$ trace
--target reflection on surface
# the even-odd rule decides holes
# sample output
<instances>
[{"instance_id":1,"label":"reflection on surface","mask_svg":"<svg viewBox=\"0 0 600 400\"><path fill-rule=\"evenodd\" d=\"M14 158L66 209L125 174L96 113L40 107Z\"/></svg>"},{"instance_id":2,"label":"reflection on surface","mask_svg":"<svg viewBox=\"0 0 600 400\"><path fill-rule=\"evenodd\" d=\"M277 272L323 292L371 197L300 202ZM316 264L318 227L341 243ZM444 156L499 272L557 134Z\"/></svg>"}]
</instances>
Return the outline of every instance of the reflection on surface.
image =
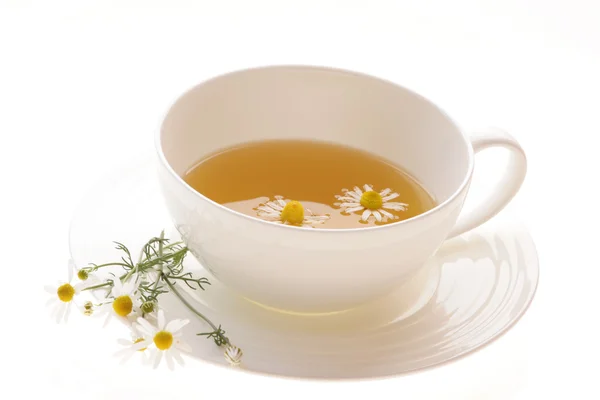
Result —
<instances>
[{"instance_id":1,"label":"reflection on surface","mask_svg":"<svg viewBox=\"0 0 600 400\"><path fill-rule=\"evenodd\" d=\"M427 264L411 283L374 302L344 313L327 316L295 316L271 311L246 301L232 293L206 272L212 284L202 293L192 293L200 309L215 322L222 325L230 339L244 350L244 368L259 372L300 377L329 378L355 378L393 375L440 364L476 349L489 342L514 324L525 311L533 298L538 278L538 263L534 245L528 234L517 224L505 216L500 215L473 232L447 242ZM110 245L115 239L135 249L170 224L151 169L146 163L124 171L119 171L98 184L78 209L72 223L69 240L72 256L78 265L114 260L115 253ZM186 330L187 340L193 345L195 357L221 364L225 362L221 351L211 342L194 335L209 328L170 297L166 307L170 318L191 318L190 328ZM201 267L190 256L187 261L190 269ZM166 235L174 240L178 234L174 229Z\"/></svg>"},{"instance_id":2,"label":"reflection on surface","mask_svg":"<svg viewBox=\"0 0 600 400\"><path fill-rule=\"evenodd\" d=\"M448 241L423 268L421 273L409 285L399 289L378 300L347 312L330 315L294 315L272 311L238 297L216 281L207 291L199 294L191 293L205 312L228 328L227 332L232 341L245 350L245 368L263 372L296 376L338 378L365 377L395 374L439 364L481 346L510 326L526 308L531 299L537 283L537 262L532 244L526 235L509 230L501 232L473 233ZM221 361L219 352L211 346L199 346L193 356ZM194 340L192 332L207 330L202 324L194 320L189 339ZM183 316L185 312L176 306Z\"/></svg>"}]
</instances>

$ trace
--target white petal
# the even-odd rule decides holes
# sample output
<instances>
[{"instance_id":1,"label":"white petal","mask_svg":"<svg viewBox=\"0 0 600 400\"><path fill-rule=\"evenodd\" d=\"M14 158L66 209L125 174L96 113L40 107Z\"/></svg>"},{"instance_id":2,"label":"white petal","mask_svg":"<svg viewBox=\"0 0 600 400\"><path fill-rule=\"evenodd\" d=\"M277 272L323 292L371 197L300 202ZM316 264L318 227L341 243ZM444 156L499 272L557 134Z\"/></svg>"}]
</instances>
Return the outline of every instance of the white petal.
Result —
<instances>
[{"instance_id":1,"label":"white petal","mask_svg":"<svg viewBox=\"0 0 600 400\"><path fill-rule=\"evenodd\" d=\"M361 199L355 197L349 196L338 196L335 198L341 202L346 202L355 203Z\"/></svg>"},{"instance_id":2,"label":"white petal","mask_svg":"<svg viewBox=\"0 0 600 400\"><path fill-rule=\"evenodd\" d=\"M153 336L157 331L157 329L153 326L145 319L140 317L140 318L136 319L138 324L137 329L150 336Z\"/></svg>"},{"instance_id":3,"label":"white petal","mask_svg":"<svg viewBox=\"0 0 600 400\"><path fill-rule=\"evenodd\" d=\"M165 358L167 365L170 370L174 370L174 363L171 352L170 350L164 352L165 354Z\"/></svg>"},{"instance_id":4,"label":"white petal","mask_svg":"<svg viewBox=\"0 0 600 400\"><path fill-rule=\"evenodd\" d=\"M175 347L180 350L188 353L192 351L192 347L190 346L186 343L182 341L178 341L175 343Z\"/></svg>"},{"instance_id":5,"label":"white petal","mask_svg":"<svg viewBox=\"0 0 600 400\"><path fill-rule=\"evenodd\" d=\"M69 303L66 304L64 318L65 323L68 322L68 319L70 315L71 310L72 306L70 301Z\"/></svg>"},{"instance_id":6,"label":"white petal","mask_svg":"<svg viewBox=\"0 0 600 400\"><path fill-rule=\"evenodd\" d=\"M387 211L386 211L383 209L379 209L378 211L386 217L392 219L396 218L395 217L395 216Z\"/></svg>"},{"instance_id":7,"label":"white petal","mask_svg":"<svg viewBox=\"0 0 600 400\"><path fill-rule=\"evenodd\" d=\"M327 216L306 216L303 222L305 223L316 224L321 224L328 220L331 217Z\"/></svg>"},{"instance_id":8,"label":"white petal","mask_svg":"<svg viewBox=\"0 0 600 400\"><path fill-rule=\"evenodd\" d=\"M373 211L373 214L378 222L381 222L382 218L381 214L377 211Z\"/></svg>"},{"instance_id":9,"label":"white petal","mask_svg":"<svg viewBox=\"0 0 600 400\"><path fill-rule=\"evenodd\" d=\"M189 323L189 320L184 320L176 319L169 322L164 329L168 332L171 332L172 334L176 333L186 325Z\"/></svg>"},{"instance_id":10,"label":"white petal","mask_svg":"<svg viewBox=\"0 0 600 400\"><path fill-rule=\"evenodd\" d=\"M162 359L162 355L163 351L157 350L155 355L154 357L153 368L155 368L156 369L160 363L161 359Z\"/></svg>"},{"instance_id":11,"label":"white petal","mask_svg":"<svg viewBox=\"0 0 600 400\"><path fill-rule=\"evenodd\" d=\"M161 351L156 348L157 347L152 347L147 350L143 352L144 356L144 363L147 365L152 365L153 362L157 356L157 353Z\"/></svg>"},{"instance_id":12,"label":"white petal","mask_svg":"<svg viewBox=\"0 0 600 400\"><path fill-rule=\"evenodd\" d=\"M361 218L363 221L367 221L367 220L371 214L371 210L370 209L366 209L363 213L361 217Z\"/></svg>"},{"instance_id":13,"label":"white petal","mask_svg":"<svg viewBox=\"0 0 600 400\"><path fill-rule=\"evenodd\" d=\"M158 318L157 322L158 330L164 330L165 324L165 318L164 313L162 309L159 309L158 314Z\"/></svg>"},{"instance_id":14,"label":"white petal","mask_svg":"<svg viewBox=\"0 0 600 400\"><path fill-rule=\"evenodd\" d=\"M258 205L257 210L263 211L267 213L273 213L276 211L271 208L266 206L259 206Z\"/></svg>"},{"instance_id":15,"label":"white petal","mask_svg":"<svg viewBox=\"0 0 600 400\"><path fill-rule=\"evenodd\" d=\"M399 194L397 193L393 193L387 196L382 198L382 201L385 202L386 202L392 199L399 197Z\"/></svg>"},{"instance_id":16,"label":"white petal","mask_svg":"<svg viewBox=\"0 0 600 400\"><path fill-rule=\"evenodd\" d=\"M276 203L272 203L270 204L271 210L271 212L278 213L280 213L283 209L283 207Z\"/></svg>"},{"instance_id":17,"label":"white petal","mask_svg":"<svg viewBox=\"0 0 600 400\"><path fill-rule=\"evenodd\" d=\"M358 201L360 201L361 195L352 191L347 192L348 195L354 199Z\"/></svg>"},{"instance_id":18,"label":"white petal","mask_svg":"<svg viewBox=\"0 0 600 400\"><path fill-rule=\"evenodd\" d=\"M361 206L360 203L352 202L345 202L340 204L340 207L347 208L356 207Z\"/></svg>"},{"instance_id":19,"label":"white petal","mask_svg":"<svg viewBox=\"0 0 600 400\"><path fill-rule=\"evenodd\" d=\"M359 187L355 186L354 188L354 192L358 194L360 196L362 196L363 192L362 191Z\"/></svg>"},{"instance_id":20,"label":"white petal","mask_svg":"<svg viewBox=\"0 0 600 400\"><path fill-rule=\"evenodd\" d=\"M61 301L56 297L54 297L50 298L46 303L46 306L49 306L56 303L57 301Z\"/></svg>"},{"instance_id":21,"label":"white petal","mask_svg":"<svg viewBox=\"0 0 600 400\"><path fill-rule=\"evenodd\" d=\"M371 191L373 191L373 189L370 185L366 184L363 186L366 192Z\"/></svg>"},{"instance_id":22,"label":"white petal","mask_svg":"<svg viewBox=\"0 0 600 400\"><path fill-rule=\"evenodd\" d=\"M364 208L363 206L359 206L355 207L349 208L344 211L347 213L352 213L357 211L361 211L365 209Z\"/></svg>"},{"instance_id":23,"label":"white petal","mask_svg":"<svg viewBox=\"0 0 600 400\"><path fill-rule=\"evenodd\" d=\"M184 366L184 361L178 349L176 348L172 348L171 351L171 353L173 357L177 362L180 366Z\"/></svg>"},{"instance_id":24,"label":"white petal","mask_svg":"<svg viewBox=\"0 0 600 400\"><path fill-rule=\"evenodd\" d=\"M44 290L50 294L57 295L57 292L58 288L53 286L47 285L45 285L44 288Z\"/></svg>"},{"instance_id":25,"label":"white petal","mask_svg":"<svg viewBox=\"0 0 600 400\"><path fill-rule=\"evenodd\" d=\"M123 285L121 295L132 295L135 290L135 281L131 279L130 279Z\"/></svg>"},{"instance_id":26,"label":"white petal","mask_svg":"<svg viewBox=\"0 0 600 400\"><path fill-rule=\"evenodd\" d=\"M148 340L144 340L137 343L133 343L130 347L130 349L134 351L138 351L151 345L151 342Z\"/></svg>"},{"instance_id":27,"label":"white petal","mask_svg":"<svg viewBox=\"0 0 600 400\"><path fill-rule=\"evenodd\" d=\"M281 208L282 206L282 208L286 206L286 202L285 201L281 199L277 199L277 203L278 203Z\"/></svg>"},{"instance_id":28,"label":"white petal","mask_svg":"<svg viewBox=\"0 0 600 400\"><path fill-rule=\"evenodd\" d=\"M384 203L382 206L383 208L398 211L402 211L406 209L407 204L395 202L391 202L389 203Z\"/></svg>"},{"instance_id":29,"label":"white petal","mask_svg":"<svg viewBox=\"0 0 600 400\"><path fill-rule=\"evenodd\" d=\"M124 346L130 346L132 344L131 341L122 338L118 338L120 339L117 339L117 343Z\"/></svg>"},{"instance_id":30,"label":"white petal","mask_svg":"<svg viewBox=\"0 0 600 400\"><path fill-rule=\"evenodd\" d=\"M380 192L380 196L384 197L385 196L391 192L392 190L389 188L387 188L385 189Z\"/></svg>"},{"instance_id":31,"label":"white petal","mask_svg":"<svg viewBox=\"0 0 600 400\"><path fill-rule=\"evenodd\" d=\"M113 280L113 286L111 291L111 295L114 297L116 297L120 296L123 292L123 286L121 280L117 277L116 276Z\"/></svg>"},{"instance_id":32,"label":"white petal","mask_svg":"<svg viewBox=\"0 0 600 400\"><path fill-rule=\"evenodd\" d=\"M58 304L56 308L56 312L55 316L57 324L58 323L60 323L63 317L66 310L66 304L62 302L60 303L62 304Z\"/></svg>"}]
</instances>

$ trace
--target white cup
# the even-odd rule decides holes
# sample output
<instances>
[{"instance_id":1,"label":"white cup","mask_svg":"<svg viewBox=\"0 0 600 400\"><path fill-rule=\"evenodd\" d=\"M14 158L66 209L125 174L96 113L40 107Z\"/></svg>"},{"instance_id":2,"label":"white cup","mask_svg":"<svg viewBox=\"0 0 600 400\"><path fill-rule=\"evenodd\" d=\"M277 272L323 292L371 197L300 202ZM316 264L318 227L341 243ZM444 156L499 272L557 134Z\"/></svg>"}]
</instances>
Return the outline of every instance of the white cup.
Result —
<instances>
[{"instance_id":1,"label":"white cup","mask_svg":"<svg viewBox=\"0 0 600 400\"><path fill-rule=\"evenodd\" d=\"M168 111L156 140L159 159L159 179L166 204L173 221L193 255L223 283L247 298L264 305L287 311L317 313L346 310L382 296L413 278L445 240L478 226L499 212L519 190L526 173L526 157L518 142L502 130L490 130L466 136L452 119L430 101L400 86L371 76L342 70L302 66L275 66L244 70L223 75L200 84L181 96ZM388 225L351 229L310 229L272 223L239 213L214 202L192 188L182 179L183 174L200 159L221 149L243 143L270 139L308 139L338 143L364 150L386 158L400 166L420 182L436 199L438 206L416 217ZM494 193L466 215L459 216L470 185L474 164L474 154L492 145L510 149L510 164Z\"/></svg>"}]
</instances>

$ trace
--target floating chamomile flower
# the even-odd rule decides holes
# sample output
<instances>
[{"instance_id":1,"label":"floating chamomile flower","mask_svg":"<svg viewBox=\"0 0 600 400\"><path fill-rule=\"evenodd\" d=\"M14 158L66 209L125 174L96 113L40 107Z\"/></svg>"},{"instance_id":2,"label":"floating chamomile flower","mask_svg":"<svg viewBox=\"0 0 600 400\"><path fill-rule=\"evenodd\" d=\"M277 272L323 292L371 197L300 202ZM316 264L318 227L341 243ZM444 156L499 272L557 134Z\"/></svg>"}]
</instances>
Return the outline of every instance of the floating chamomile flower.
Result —
<instances>
[{"instance_id":1,"label":"floating chamomile flower","mask_svg":"<svg viewBox=\"0 0 600 400\"><path fill-rule=\"evenodd\" d=\"M257 212L257 216L265 220L281 224L285 224L306 227L321 224L328 220L331 216L327 215L314 215L309 209L305 209L300 202L292 200L290 201L285 201L282 196L275 196L275 200L260 205L255 209Z\"/></svg>"},{"instance_id":2,"label":"floating chamomile flower","mask_svg":"<svg viewBox=\"0 0 600 400\"><path fill-rule=\"evenodd\" d=\"M138 331L143 334L144 340L140 341L132 347L138 349L146 348L150 353L150 357L153 364L154 368L158 367L164 355L164 357L169 368L174 370L174 360L183 367L184 361L181 356L181 352L190 352L191 348L181 339L182 332L182 328L189 323L189 320L174 319L167 323L163 311L159 309L157 319L157 325L155 326L142 317L138 318L135 326Z\"/></svg>"},{"instance_id":3,"label":"floating chamomile flower","mask_svg":"<svg viewBox=\"0 0 600 400\"><path fill-rule=\"evenodd\" d=\"M333 204L343 209L344 213L353 213L358 211L362 211L361 219L366 222L372 214L377 222L387 221L387 219L395 219L400 218L385 210L402 211L406 210L408 205L404 203L394 202L389 201L400 196L398 193L392 193L392 190L388 188L378 192L374 191L370 185L364 184L364 192L357 186L352 190L342 189L343 194L334 196L341 202Z\"/></svg>"},{"instance_id":4,"label":"floating chamomile flower","mask_svg":"<svg viewBox=\"0 0 600 400\"><path fill-rule=\"evenodd\" d=\"M135 295L137 291L137 285L135 280L133 279L128 280L124 285L118 277L113 280L113 286L110 293L110 298L100 306L97 315L100 316L106 316L104 326L106 326L114 316L115 317L125 323L129 324L135 320L136 315L133 308L137 308L137 301Z\"/></svg>"},{"instance_id":5,"label":"floating chamomile flower","mask_svg":"<svg viewBox=\"0 0 600 400\"><path fill-rule=\"evenodd\" d=\"M243 354L242 350L239 348L230 344L228 344L224 353L225 358L231 366L238 367L241 363L241 361Z\"/></svg>"}]
</instances>

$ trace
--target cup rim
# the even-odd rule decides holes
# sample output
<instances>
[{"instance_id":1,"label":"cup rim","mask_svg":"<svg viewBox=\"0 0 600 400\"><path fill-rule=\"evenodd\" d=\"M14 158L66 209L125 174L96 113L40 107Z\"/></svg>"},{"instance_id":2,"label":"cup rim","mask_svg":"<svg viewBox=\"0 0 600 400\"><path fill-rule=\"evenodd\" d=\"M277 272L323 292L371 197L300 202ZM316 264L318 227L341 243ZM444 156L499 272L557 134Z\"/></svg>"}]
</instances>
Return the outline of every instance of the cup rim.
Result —
<instances>
[{"instance_id":1,"label":"cup rim","mask_svg":"<svg viewBox=\"0 0 600 400\"><path fill-rule=\"evenodd\" d=\"M345 233L361 231L372 231L404 226L424 220L446 208L462 193L469 184L474 168L474 151L470 141L455 120L436 104L422 95L395 82L366 73L334 67L315 65L293 64L270 64L239 69L234 70L210 77L196 84L177 96L164 113L154 138L155 150L161 163L175 180L198 198L209 203L222 210L252 222L285 229L291 229L296 232L316 232L329 233L334 232ZM165 156L162 146L161 140L163 132L164 121L181 99L190 93L215 80L232 75L249 72L255 70L267 70L269 69L298 69L311 70L317 72L330 72L347 74L362 78L378 81L405 91L431 106L447 119L458 131L467 149L467 153L469 157L467 173L457 189L445 200L426 212L404 220L384 225L342 229L301 227L291 225L279 224L247 215L229 208L212 200L194 189L177 174Z\"/></svg>"}]
</instances>

